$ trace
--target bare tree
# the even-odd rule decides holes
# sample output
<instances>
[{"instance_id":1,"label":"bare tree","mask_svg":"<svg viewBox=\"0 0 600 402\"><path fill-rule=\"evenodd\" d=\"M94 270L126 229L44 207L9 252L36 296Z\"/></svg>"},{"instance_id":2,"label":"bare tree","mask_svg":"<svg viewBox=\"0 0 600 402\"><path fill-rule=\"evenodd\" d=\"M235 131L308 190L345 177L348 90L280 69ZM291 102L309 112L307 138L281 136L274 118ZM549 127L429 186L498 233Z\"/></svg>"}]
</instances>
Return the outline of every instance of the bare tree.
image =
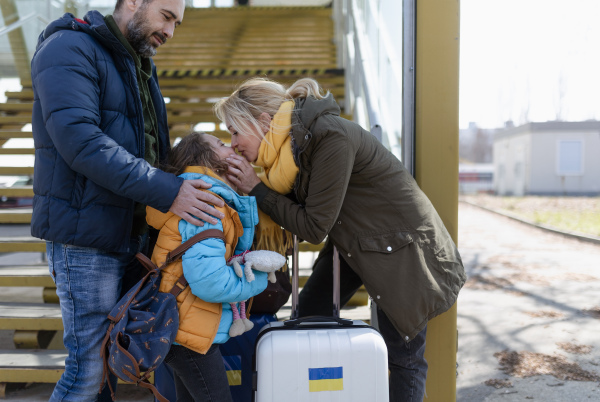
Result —
<instances>
[{"instance_id":1,"label":"bare tree","mask_svg":"<svg viewBox=\"0 0 600 402\"><path fill-rule=\"evenodd\" d=\"M554 102L555 110L555 121L563 121L565 114L565 99L567 87L566 77L564 71L562 68L559 74L558 81L557 85L558 85L557 95Z\"/></svg>"}]
</instances>

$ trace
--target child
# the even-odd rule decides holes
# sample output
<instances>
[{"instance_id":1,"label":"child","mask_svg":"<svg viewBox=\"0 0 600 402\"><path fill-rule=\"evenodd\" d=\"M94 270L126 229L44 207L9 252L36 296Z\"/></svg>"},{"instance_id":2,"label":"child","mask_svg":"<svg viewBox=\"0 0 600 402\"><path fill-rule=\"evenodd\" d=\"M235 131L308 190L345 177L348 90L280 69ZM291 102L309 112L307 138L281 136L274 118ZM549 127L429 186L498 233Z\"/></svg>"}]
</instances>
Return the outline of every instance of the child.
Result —
<instances>
[{"instance_id":1,"label":"child","mask_svg":"<svg viewBox=\"0 0 600 402\"><path fill-rule=\"evenodd\" d=\"M262 292L267 287L267 273L254 271L255 280L249 283L245 277L239 278L231 267L226 265L226 260L251 248L255 226L259 222L255 198L237 194L224 176L228 166L223 161L235 151L210 134L195 132L182 139L180 143L171 150L165 170L186 179L201 179L213 185L208 190L225 200L225 206L217 209L224 213L225 217L215 225L206 223L201 227L193 225L171 213L163 213L147 207L147 222L160 232L151 260L159 266L165 261L167 253L195 235L209 229L218 229L223 231L226 242L216 238L208 238L192 246L178 262L171 264L162 271L161 291L168 292L185 288L177 295L180 317L180 326L174 343L165 359L166 364L172 368L174 373L177 401L232 401L225 369L218 345L227 341L233 318L232 310L229 303L243 301ZM187 286L176 283L182 275L188 281Z\"/></svg>"}]
</instances>

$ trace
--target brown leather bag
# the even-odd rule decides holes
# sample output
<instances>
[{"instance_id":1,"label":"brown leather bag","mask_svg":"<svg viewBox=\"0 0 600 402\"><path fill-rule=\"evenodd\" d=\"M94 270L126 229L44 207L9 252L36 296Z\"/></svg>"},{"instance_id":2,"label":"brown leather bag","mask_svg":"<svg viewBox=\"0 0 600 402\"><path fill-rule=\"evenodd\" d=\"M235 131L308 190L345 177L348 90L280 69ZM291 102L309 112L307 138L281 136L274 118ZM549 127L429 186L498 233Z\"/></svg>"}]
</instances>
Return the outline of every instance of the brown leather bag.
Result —
<instances>
[{"instance_id":1,"label":"brown leather bag","mask_svg":"<svg viewBox=\"0 0 600 402\"><path fill-rule=\"evenodd\" d=\"M251 307L251 313L262 314L276 314L282 306L286 304L291 294L292 288L290 277L290 272L286 265L282 269L275 271L276 281L275 283L269 282L267 287L263 292L258 295L254 296Z\"/></svg>"}]
</instances>

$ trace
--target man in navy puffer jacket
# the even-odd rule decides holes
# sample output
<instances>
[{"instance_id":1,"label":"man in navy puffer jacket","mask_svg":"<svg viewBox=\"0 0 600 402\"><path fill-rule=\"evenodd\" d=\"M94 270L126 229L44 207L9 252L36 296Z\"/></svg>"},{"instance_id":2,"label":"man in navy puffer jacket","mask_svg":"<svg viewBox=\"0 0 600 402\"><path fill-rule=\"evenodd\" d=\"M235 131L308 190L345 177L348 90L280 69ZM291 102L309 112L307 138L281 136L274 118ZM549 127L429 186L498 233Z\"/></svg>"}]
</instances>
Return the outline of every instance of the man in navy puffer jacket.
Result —
<instances>
[{"instance_id":1,"label":"man in navy puffer jacket","mask_svg":"<svg viewBox=\"0 0 600 402\"><path fill-rule=\"evenodd\" d=\"M157 166L165 158L170 147L165 105L158 86L156 70L150 58L171 36L183 17L185 0L118 0L114 13L105 17L96 11L90 11L82 21L69 14L51 23L40 36L32 64L32 81L35 96L32 119L35 147L34 200L32 220L32 235L46 240L50 272L57 286L64 326L64 343L69 353L64 373L58 383L50 400L73 401L106 400L109 392L98 393L101 386L102 364L98 363L101 343L108 327L107 315L123 293L139 279L140 270L134 256L148 244L145 210L146 204L163 212L171 211L193 224L202 225L201 219L214 223L223 215L208 204L223 205L221 200L199 189L211 187L201 180L187 181L159 170Z\"/></svg>"}]
</instances>

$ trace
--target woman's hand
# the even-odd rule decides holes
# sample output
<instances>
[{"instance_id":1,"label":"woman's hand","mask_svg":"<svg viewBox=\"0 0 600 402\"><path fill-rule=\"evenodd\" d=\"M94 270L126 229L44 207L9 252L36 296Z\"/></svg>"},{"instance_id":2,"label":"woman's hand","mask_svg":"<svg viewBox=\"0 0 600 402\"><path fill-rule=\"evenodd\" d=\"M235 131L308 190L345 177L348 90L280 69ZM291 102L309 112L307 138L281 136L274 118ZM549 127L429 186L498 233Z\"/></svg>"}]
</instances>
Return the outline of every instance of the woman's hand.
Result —
<instances>
[{"instance_id":1,"label":"woman's hand","mask_svg":"<svg viewBox=\"0 0 600 402\"><path fill-rule=\"evenodd\" d=\"M252 165L244 158L236 154L229 156L226 160L229 166L226 176L229 181L236 186L238 190L242 191L243 193L248 194L255 186L261 182L256 173Z\"/></svg>"}]
</instances>

